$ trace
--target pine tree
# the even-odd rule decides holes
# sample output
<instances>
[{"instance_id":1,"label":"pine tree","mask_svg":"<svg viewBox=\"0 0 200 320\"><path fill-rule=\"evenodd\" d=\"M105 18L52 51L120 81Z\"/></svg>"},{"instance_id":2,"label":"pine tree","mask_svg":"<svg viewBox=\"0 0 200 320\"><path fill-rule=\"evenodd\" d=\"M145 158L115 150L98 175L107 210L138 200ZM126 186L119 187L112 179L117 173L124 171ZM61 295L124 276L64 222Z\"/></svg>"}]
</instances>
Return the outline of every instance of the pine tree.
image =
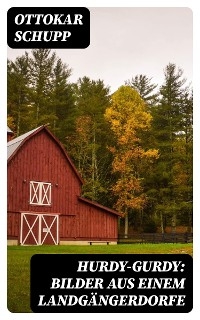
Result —
<instances>
[{"instance_id":1,"label":"pine tree","mask_svg":"<svg viewBox=\"0 0 200 320\"><path fill-rule=\"evenodd\" d=\"M30 89L29 87L30 77L29 60L28 53L24 52L26 53L20 57L16 58L15 62L8 60L7 77L7 110L8 116L12 117L15 128L16 134L18 136L23 133L26 132L30 123L29 120L29 113L28 106L30 102Z\"/></svg>"},{"instance_id":2,"label":"pine tree","mask_svg":"<svg viewBox=\"0 0 200 320\"><path fill-rule=\"evenodd\" d=\"M149 105L154 105L157 101L158 97L158 93L154 92L157 87L157 85L151 83L152 79L153 78L149 78L145 75L139 74L141 75L136 75L135 77L130 80L125 81L125 84L131 87L137 91L142 99Z\"/></svg>"},{"instance_id":3,"label":"pine tree","mask_svg":"<svg viewBox=\"0 0 200 320\"><path fill-rule=\"evenodd\" d=\"M107 128L107 124L105 123L104 114L106 107L109 102L109 88L106 88L102 80L92 80L87 77L79 78L75 87L75 102L76 108L75 112L76 116L75 125L75 134L68 137L68 150L75 161L85 181L84 192L84 196L85 196L93 200L97 200L102 202L101 196L105 191L104 185L105 177L104 175L107 170L107 157L108 151L105 143L108 137L106 136Z\"/></svg>"},{"instance_id":4,"label":"pine tree","mask_svg":"<svg viewBox=\"0 0 200 320\"><path fill-rule=\"evenodd\" d=\"M52 80L52 89L50 95L50 101L49 108L55 116L54 120L51 124L52 130L54 133L65 146L66 142L66 136L70 134L71 123L73 123L73 117L75 98L74 100L73 86L68 82L72 72L72 69L68 65L64 64L60 58L58 58L55 63L53 67Z\"/></svg>"},{"instance_id":5,"label":"pine tree","mask_svg":"<svg viewBox=\"0 0 200 320\"><path fill-rule=\"evenodd\" d=\"M50 49L32 49L32 56L29 60L29 64L31 75L30 83L32 94L31 93L32 107L35 114L34 125L35 127L42 124L49 122L53 122L56 118L55 112L49 107L51 104L51 93L53 89L53 85L52 81L53 75L53 68L56 61L56 55L54 51L52 54Z\"/></svg>"},{"instance_id":6,"label":"pine tree","mask_svg":"<svg viewBox=\"0 0 200 320\"><path fill-rule=\"evenodd\" d=\"M155 209L160 215L161 230L164 232L165 224L170 224L174 232L176 230L177 218L181 211L181 189L187 182L181 176L184 166L183 161L183 157L185 153L186 147L183 147L186 134L187 130L191 132L191 127L190 125L184 128L184 124L188 118L191 119L191 105L191 100L186 99L184 85L186 81L183 77L183 69L177 68L175 64L169 62L164 71L165 78L164 83L160 88L160 100L158 105L151 109L151 113L153 117L153 129L157 147L159 148L160 156L158 162L157 169L154 176L154 184L157 191L157 198L158 200L155 205ZM186 111L186 104L190 109ZM191 176L191 171L188 177ZM190 158L191 156L191 149L190 151Z\"/></svg>"}]
</instances>

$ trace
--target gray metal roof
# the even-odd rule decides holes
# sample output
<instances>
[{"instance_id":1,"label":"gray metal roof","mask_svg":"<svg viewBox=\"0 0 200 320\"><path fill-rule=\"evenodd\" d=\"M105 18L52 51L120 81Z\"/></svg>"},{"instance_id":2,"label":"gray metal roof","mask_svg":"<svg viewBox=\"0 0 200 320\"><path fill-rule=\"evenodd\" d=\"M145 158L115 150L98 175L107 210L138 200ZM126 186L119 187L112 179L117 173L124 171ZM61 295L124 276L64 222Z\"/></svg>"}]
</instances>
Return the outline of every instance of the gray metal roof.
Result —
<instances>
[{"instance_id":1,"label":"gray metal roof","mask_svg":"<svg viewBox=\"0 0 200 320\"><path fill-rule=\"evenodd\" d=\"M41 127L38 127L12 140L7 143L7 159L11 158L10 157L15 151L22 143L24 140L25 139L30 135L40 128Z\"/></svg>"},{"instance_id":2,"label":"gray metal roof","mask_svg":"<svg viewBox=\"0 0 200 320\"><path fill-rule=\"evenodd\" d=\"M13 132L7 125L7 133L13 133Z\"/></svg>"}]
</instances>

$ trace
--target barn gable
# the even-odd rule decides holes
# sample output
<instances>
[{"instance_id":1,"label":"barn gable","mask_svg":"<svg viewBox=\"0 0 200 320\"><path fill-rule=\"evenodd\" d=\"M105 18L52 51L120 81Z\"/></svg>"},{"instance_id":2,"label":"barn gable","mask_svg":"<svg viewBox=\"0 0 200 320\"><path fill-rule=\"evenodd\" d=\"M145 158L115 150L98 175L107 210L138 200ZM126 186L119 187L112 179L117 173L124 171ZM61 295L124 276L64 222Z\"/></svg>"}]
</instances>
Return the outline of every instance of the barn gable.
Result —
<instances>
[{"instance_id":1,"label":"barn gable","mask_svg":"<svg viewBox=\"0 0 200 320\"><path fill-rule=\"evenodd\" d=\"M84 244L93 241L97 241L116 242L117 236L117 228L119 213L113 210L81 197L81 189L83 181L73 163L62 145L54 135L50 132L46 126L41 126L32 130L27 133L8 142L8 239L13 240L21 244L33 244L37 245L46 244L63 244L84 242Z\"/></svg>"},{"instance_id":2,"label":"barn gable","mask_svg":"<svg viewBox=\"0 0 200 320\"><path fill-rule=\"evenodd\" d=\"M14 156L15 152L17 152L17 151L26 139L26 138L31 137L31 135L39 129L40 128L37 128L33 130L28 132L29 133L26 133L8 142L7 147L7 158L9 163L10 158L13 156ZM7 132L9 132L8 130Z\"/></svg>"},{"instance_id":3,"label":"barn gable","mask_svg":"<svg viewBox=\"0 0 200 320\"><path fill-rule=\"evenodd\" d=\"M81 177L75 167L73 163L67 154L61 143L59 141L47 128L48 127L43 125L28 132L12 140L7 143L7 156L8 164L9 162L26 142L35 135L42 131L42 130L46 132L55 142L57 144L64 154L66 158L80 182L83 183L83 181Z\"/></svg>"}]
</instances>

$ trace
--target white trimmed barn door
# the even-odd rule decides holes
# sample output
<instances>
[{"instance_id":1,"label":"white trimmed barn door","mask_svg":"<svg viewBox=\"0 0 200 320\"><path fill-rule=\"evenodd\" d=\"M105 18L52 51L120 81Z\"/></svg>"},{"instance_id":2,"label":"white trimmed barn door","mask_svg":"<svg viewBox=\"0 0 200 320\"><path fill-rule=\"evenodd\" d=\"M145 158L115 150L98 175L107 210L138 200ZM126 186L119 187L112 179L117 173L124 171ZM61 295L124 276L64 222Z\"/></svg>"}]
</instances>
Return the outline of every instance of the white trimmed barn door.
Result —
<instances>
[{"instance_id":1,"label":"white trimmed barn door","mask_svg":"<svg viewBox=\"0 0 200 320\"><path fill-rule=\"evenodd\" d=\"M53 244L57 245L58 243L58 215L41 215L41 244Z\"/></svg>"},{"instance_id":2,"label":"white trimmed barn door","mask_svg":"<svg viewBox=\"0 0 200 320\"><path fill-rule=\"evenodd\" d=\"M21 223L20 240L20 244L23 245L44 245L42 244L57 245L59 242L59 222L58 215L48 214L25 213L21 213Z\"/></svg>"}]
</instances>

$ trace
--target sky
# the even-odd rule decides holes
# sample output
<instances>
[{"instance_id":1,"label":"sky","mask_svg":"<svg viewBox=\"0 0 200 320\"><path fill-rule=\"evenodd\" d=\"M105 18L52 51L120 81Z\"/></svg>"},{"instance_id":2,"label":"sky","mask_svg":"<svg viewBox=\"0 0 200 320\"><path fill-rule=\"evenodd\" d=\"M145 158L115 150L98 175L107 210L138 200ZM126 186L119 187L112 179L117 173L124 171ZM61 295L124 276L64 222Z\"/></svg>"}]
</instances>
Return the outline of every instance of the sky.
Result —
<instances>
[{"instance_id":1,"label":"sky","mask_svg":"<svg viewBox=\"0 0 200 320\"><path fill-rule=\"evenodd\" d=\"M87 7L90 11L90 44L88 48L84 49L51 49L56 52L57 56L72 69L72 74L68 81L72 82L76 82L79 77L87 76L93 80L103 79L105 85L110 87L111 94L127 81L138 74L146 75L155 84L161 85L164 80L164 70L168 63L174 63L184 71L183 76L187 79L189 84L193 79L193 14L191 9L186 7ZM15 60L17 56L21 56L25 51L32 51L25 49L12 49L8 47L7 54L8 59Z\"/></svg>"}]
</instances>

